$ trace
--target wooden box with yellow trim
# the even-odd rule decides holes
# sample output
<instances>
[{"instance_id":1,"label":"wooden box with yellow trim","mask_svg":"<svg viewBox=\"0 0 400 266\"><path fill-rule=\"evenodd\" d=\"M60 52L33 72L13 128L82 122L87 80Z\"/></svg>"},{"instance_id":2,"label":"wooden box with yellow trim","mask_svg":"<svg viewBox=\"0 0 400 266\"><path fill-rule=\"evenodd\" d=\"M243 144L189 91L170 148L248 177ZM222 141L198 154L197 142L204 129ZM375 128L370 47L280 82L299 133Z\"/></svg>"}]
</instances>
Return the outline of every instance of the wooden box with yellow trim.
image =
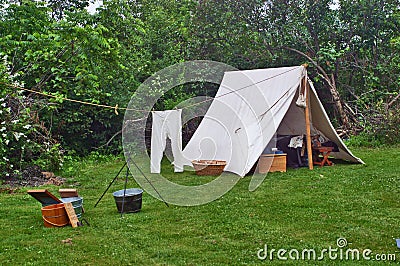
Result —
<instances>
[{"instance_id":1,"label":"wooden box with yellow trim","mask_svg":"<svg viewBox=\"0 0 400 266\"><path fill-rule=\"evenodd\" d=\"M262 154L259 159L258 170L259 173L276 172L286 172L286 155L288 154Z\"/></svg>"}]
</instances>

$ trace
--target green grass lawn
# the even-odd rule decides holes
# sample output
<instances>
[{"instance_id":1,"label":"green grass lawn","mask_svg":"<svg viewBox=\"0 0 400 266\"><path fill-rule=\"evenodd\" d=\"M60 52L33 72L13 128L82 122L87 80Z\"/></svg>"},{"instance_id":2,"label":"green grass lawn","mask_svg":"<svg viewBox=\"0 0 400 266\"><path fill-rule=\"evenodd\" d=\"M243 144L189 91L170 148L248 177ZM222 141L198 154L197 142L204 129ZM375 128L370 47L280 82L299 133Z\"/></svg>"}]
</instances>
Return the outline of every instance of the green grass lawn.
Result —
<instances>
[{"instance_id":1,"label":"green grass lawn","mask_svg":"<svg viewBox=\"0 0 400 266\"><path fill-rule=\"evenodd\" d=\"M300 253L305 249L315 249L318 255L324 249L337 248L336 242L339 237L347 239L348 245L342 249L372 250L371 259L377 254L395 254L400 263L400 254L394 239L400 237L400 148L354 149L355 154L365 161L367 165L345 164L336 163L333 167L316 168L313 172L306 169L290 170L286 173L271 173L254 193L248 191L250 177L242 178L235 187L221 198L208 204L194 207L167 206L146 193L143 194L143 204L141 212L122 216L118 214L111 192L122 189L124 184L123 175L117 180L97 207L93 207L96 202L123 164L123 160L114 160L103 162L76 162L69 171L74 174L63 187L75 187L84 198L85 216L91 226L55 228L45 228L41 217L40 204L25 192L30 188L20 189L11 194L0 193L0 265L229 265L256 264L363 265L385 265L390 262L339 260L330 260L327 253L324 261L306 260L278 261L276 250L273 259L260 260L256 253L266 245L270 249L297 249ZM189 171L178 175L168 174L173 181L189 184L196 184L210 181L211 177L198 177ZM57 196L59 187L47 186ZM130 177L128 187L138 187ZM64 244L62 240L72 238L72 244Z\"/></svg>"}]
</instances>

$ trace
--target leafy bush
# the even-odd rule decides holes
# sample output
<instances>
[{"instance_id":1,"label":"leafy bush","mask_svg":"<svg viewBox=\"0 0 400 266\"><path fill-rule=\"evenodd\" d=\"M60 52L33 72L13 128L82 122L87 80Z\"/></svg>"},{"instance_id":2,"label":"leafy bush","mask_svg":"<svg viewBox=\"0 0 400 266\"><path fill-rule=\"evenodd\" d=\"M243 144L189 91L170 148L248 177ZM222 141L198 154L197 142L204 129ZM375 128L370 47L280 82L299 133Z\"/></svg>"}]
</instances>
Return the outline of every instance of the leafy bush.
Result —
<instances>
[{"instance_id":1,"label":"leafy bush","mask_svg":"<svg viewBox=\"0 0 400 266\"><path fill-rule=\"evenodd\" d=\"M372 147L370 148L379 147L383 145L384 145L380 140L376 138L372 135L371 134L361 133L362 134L351 136L343 141L345 142L345 144L350 147Z\"/></svg>"},{"instance_id":2,"label":"leafy bush","mask_svg":"<svg viewBox=\"0 0 400 266\"><path fill-rule=\"evenodd\" d=\"M400 115L398 111L397 111L400 106L396 105L390 106L382 100L373 102L371 99L368 103L368 105L364 103L363 104L365 110L362 114L362 116L360 112L360 125L363 129L361 135L357 137L359 144L365 143L362 145L356 145L359 146L377 146L385 144L389 145L398 143L400 138Z\"/></svg>"},{"instance_id":3,"label":"leafy bush","mask_svg":"<svg viewBox=\"0 0 400 266\"><path fill-rule=\"evenodd\" d=\"M19 175L25 167L32 164L37 165L44 169L53 171L62 166L62 158L63 152L58 142L52 138L50 131L45 127L43 122L41 122L37 112L38 108L43 108L43 102L38 102L30 96L23 95L21 91L17 92L12 92L8 90L3 90L0 94L0 120L2 121L0 125L0 132L1 136L0 141L0 172L2 176L8 176L11 174L15 174Z\"/></svg>"}]
</instances>

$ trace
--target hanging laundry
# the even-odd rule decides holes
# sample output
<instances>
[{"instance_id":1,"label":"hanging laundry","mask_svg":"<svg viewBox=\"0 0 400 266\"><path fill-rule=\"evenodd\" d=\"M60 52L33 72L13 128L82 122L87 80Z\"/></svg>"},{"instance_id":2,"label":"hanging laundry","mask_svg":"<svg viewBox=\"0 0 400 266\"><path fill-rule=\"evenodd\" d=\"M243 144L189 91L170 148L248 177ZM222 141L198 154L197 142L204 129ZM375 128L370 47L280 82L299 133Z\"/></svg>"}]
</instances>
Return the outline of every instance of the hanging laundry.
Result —
<instances>
[{"instance_id":1,"label":"hanging laundry","mask_svg":"<svg viewBox=\"0 0 400 266\"><path fill-rule=\"evenodd\" d=\"M181 131L181 117L182 109L177 110L157 111L152 111L152 124L151 147L151 173L160 173L161 169L161 162L166 145L167 138L171 139L171 146L174 159L174 172L183 172L182 138Z\"/></svg>"}]
</instances>

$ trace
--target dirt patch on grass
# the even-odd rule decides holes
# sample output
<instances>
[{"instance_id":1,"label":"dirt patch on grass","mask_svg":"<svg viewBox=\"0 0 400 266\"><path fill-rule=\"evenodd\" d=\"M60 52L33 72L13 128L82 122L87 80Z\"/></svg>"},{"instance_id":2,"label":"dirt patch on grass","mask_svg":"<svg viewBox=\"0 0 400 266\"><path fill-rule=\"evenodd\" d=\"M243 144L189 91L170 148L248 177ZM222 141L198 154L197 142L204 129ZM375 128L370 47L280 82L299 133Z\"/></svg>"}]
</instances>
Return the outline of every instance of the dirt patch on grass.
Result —
<instances>
[{"instance_id":1,"label":"dirt patch on grass","mask_svg":"<svg viewBox=\"0 0 400 266\"><path fill-rule=\"evenodd\" d=\"M37 166L30 166L24 169L20 175L13 175L2 177L0 180L1 184L12 187L24 187L22 186L36 187L44 185L54 185L58 186L62 185L65 181L65 179L60 177L55 176L53 172L46 172L42 170Z\"/></svg>"}]
</instances>

